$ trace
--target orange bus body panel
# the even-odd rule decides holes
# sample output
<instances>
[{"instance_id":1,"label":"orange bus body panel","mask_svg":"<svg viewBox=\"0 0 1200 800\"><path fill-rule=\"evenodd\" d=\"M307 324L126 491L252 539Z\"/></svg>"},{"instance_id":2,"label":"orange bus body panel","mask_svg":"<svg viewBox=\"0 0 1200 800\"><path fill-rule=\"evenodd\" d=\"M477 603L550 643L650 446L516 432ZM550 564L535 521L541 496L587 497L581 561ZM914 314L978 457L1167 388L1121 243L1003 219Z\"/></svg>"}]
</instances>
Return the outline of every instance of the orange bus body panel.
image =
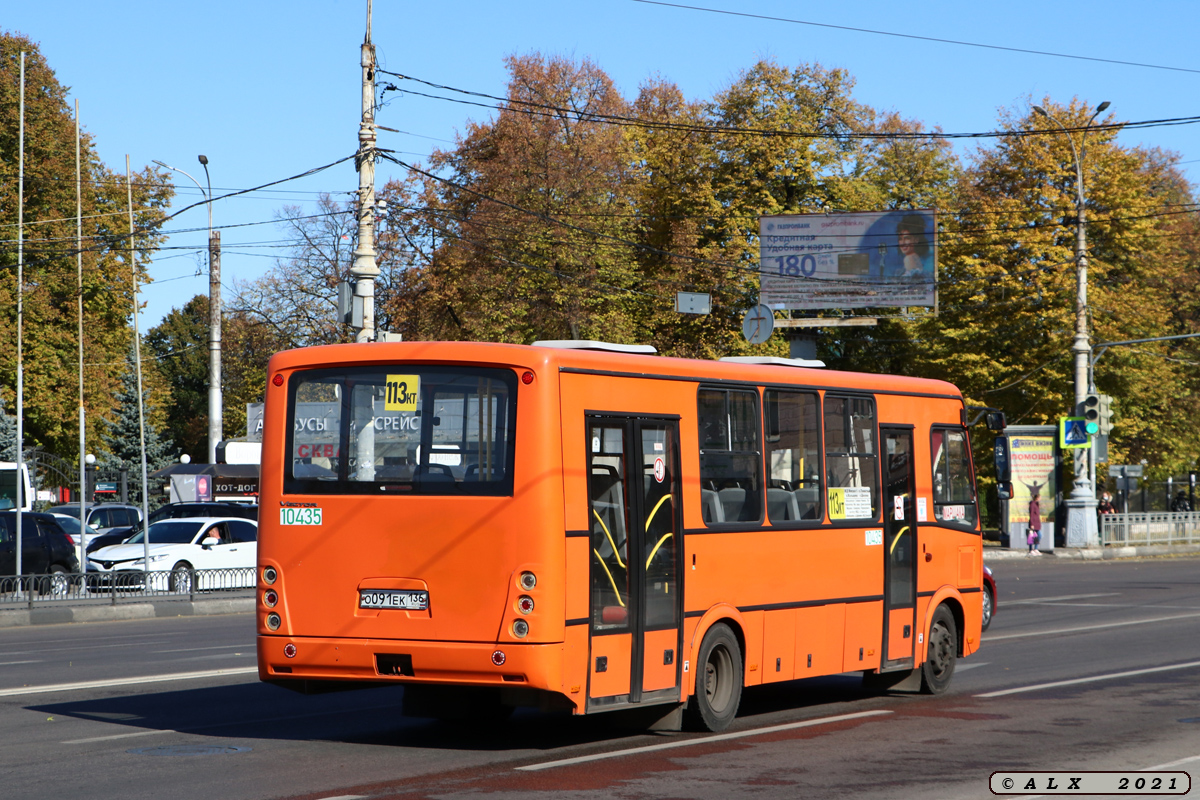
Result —
<instances>
[{"instance_id":1,"label":"orange bus body panel","mask_svg":"<svg viewBox=\"0 0 1200 800\"><path fill-rule=\"evenodd\" d=\"M260 505L259 668L262 680L351 680L535 688L564 697L578 713L587 709L587 699L629 695L632 636L591 633L587 413L678 419L683 525L681 546L683 611L682 631L648 631L640 668L644 692L678 687L678 702L693 693L697 654L705 632L719 620L731 625L743 646L745 685L882 667L882 662L906 651L916 667L923 661L930 620L938 603L950 603L962 621L963 656L979 649L982 546L978 532L934 525L930 430L932 425L961 426L962 395L949 383L923 379L498 344L442 342L339 345L284 352L272 358L266 397ZM930 516L918 521L914 543L917 571L915 609L891 611L888 641L883 640L884 561L880 547L868 544L881 519L855 524L774 527L766 520L751 530L710 530L702 519L697 399L700 385L805 388L822 396L827 389L874 395L878 426L908 426L913 431L913 493ZM496 367L533 375L532 383L517 382L513 496L347 495L285 495L287 388L297 370L390 364ZM361 589L421 589L429 592L429 611L368 610L357 607ZM306 504L322 508L322 525L281 526L278 508ZM527 593L535 600L526 639L513 635L517 598ZM262 603L262 567L276 567L279 605L270 610ZM378 664L380 654L410 656L413 674L385 673ZM682 671L664 661L682 634ZM517 580L526 569L537 574L537 588L523 591ZM265 625L271 611L282 619L278 631ZM607 657L608 670L597 673L597 657ZM900 634L904 623L915 626L908 638Z\"/></svg>"}]
</instances>

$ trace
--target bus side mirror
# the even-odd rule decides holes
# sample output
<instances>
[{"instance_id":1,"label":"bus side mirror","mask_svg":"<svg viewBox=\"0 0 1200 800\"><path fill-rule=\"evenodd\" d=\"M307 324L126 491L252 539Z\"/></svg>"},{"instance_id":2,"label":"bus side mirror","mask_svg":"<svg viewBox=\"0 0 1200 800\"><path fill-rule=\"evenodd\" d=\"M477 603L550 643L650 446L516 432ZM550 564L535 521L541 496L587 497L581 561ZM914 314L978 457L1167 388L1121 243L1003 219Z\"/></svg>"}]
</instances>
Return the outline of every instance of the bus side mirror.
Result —
<instances>
[{"instance_id":1,"label":"bus side mirror","mask_svg":"<svg viewBox=\"0 0 1200 800\"><path fill-rule=\"evenodd\" d=\"M1011 482L1006 481L1002 481L997 484L998 495L999 499L1003 500L1012 499L1013 495L1013 487Z\"/></svg>"},{"instance_id":2,"label":"bus side mirror","mask_svg":"<svg viewBox=\"0 0 1200 800\"><path fill-rule=\"evenodd\" d=\"M995 438L994 449L994 461L997 483L1002 484L1011 482L1011 465L1009 455L1008 438L1003 436Z\"/></svg>"},{"instance_id":3,"label":"bus side mirror","mask_svg":"<svg viewBox=\"0 0 1200 800\"><path fill-rule=\"evenodd\" d=\"M1006 427L1006 418L1004 412L995 411L986 414L986 425L989 430L998 433L1003 431Z\"/></svg>"}]
</instances>

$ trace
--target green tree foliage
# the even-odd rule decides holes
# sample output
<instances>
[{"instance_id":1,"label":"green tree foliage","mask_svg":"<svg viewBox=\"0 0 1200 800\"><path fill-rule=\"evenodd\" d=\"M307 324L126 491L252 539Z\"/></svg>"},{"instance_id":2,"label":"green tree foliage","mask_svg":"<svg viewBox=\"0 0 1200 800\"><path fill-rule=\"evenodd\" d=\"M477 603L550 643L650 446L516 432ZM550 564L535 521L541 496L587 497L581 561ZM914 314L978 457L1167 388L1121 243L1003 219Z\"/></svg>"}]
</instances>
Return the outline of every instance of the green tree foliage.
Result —
<instances>
[{"instance_id":1,"label":"green tree foliage","mask_svg":"<svg viewBox=\"0 0 1200 800\"><path fill-rule=\"evenodd\" d=\"M209 301L207 295L196 295L180 309L174 309L146 336L146 344L157 360L157 370L169 391L171 402L164 415L164 434L175 442L181 452L189 454L198 462L206 459L208 438ZM246 434L246 404L262 402L268 361L273 353L293 345L291 339L259 318L236 309L223 314L222 327L222 372L223 432L226 439L238 438Z\"/></svg>"},{"instance_id":2,"label":"green tree foliage","mask_svg":"<svg viewBox=\"0 0 1200 800\"><path fill-rule=\"evenodd\" d=\"M26 53L23 340L25 434L28 442L62 453L70 452L78 434L79 368L78 364L75 119L63 88L33 42L18 34L0 32L0 223L6 235L0 236L0 340L0 380L11 403L15 398L18 247L20 52ZM84 391L90 437L114 403L113 387L131 341L129 325L134 270L144 282L143 263L161 238L151 233L172 193L168 183L151 169L132 175L135 227L141 232L129 240L125 171L112 172L97 158L91 136L84 131L81 144L84 335Z\"/></svg>"},{"instance_id":3,"label":"green tree foliage","mask_svg":"<svg viewBox=\"0 0 1200 800\"><path fill-rule=\"evenodd\" d=\"M1006 112L1001 119L1002 129L1013 133L978 151L959 186L952 215L943 228L940 255L940 314L918 326L922 347L915 351L914 370L956 382L973 401L1005 409L1012 423L1045 424L1072 410L1074 391L1072 344L1075 333L1076 262L1075 258L1076 176L1071 141L1049 119L1031 112ZM1170 156L1119 146L1114 128L1071 133L1084 168L1089 260L1088 302L1093 343L1168 335L1179 330L1182 320L1173 318L1171 296L1180 287L1179 278L1192 269L1170 230L1176 223L1169 204L1187 201L1188 191ZM1115 396L1118 418L1109 456L1116 463L1151 455L1161 468L1179 467L1196 445L1187 414L1194 409L1194 370L1167 358L1167 346L1148 345L1138 348L1114 348L1096 363L1095 380L1100 390ZM1092 109L1080 101L1058 106L1047 99L1042 105L1069 130L1086 126ZM1021 135L1026 130L1045 130L1044 135Z\"/></svg>"},{"instance_id":4,"label":"green tree foliage","mask_svg":"<svg viewBox=\"0 0 1200 800\"><path fill-rule=\"evenodd\" d=\"M129 470L130 502L139 503L142 496L141 466L142 426L139 411L136 371L131 357L127 362L116 396L117 404L114 415L102 436L103 446L98 454L97 467L100 475L115 476L123 466ZM157 427L147 414L144 427L147 475L172 464L178 457L169 436L160 435ZM143 415L150 406L151 392L146 388L144 373L142 405Z\"/></svg>"}]
</instances>

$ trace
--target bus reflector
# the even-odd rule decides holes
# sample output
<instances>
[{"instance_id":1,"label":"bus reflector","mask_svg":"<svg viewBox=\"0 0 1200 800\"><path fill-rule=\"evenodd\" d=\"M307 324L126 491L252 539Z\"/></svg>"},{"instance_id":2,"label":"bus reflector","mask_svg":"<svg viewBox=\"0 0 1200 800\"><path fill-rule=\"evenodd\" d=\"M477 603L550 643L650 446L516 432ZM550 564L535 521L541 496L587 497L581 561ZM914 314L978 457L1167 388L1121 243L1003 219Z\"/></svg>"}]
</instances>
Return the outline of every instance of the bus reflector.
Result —
<instances>
[{"instance_id":1,"label":"bus reflector","mask_svg":"<svg viewBox=\"0 0 1200 800\"><path fill-rule=\"evenodd\" d=\"M497 666L501 666L506 662L506 657L504 652L500 650L495 650L491 657L492 663Z\"/></svg>"},{"instance_id":2,"label":"bus reflector","mask_svg":"<svg viewBox=\"0 0 1200 800\"><path fill-rule=\"evenodd\" d=\"M294 658L297 652L296 646L292 643L287 643L284 648L284 653L286 657L290 658ZM290 668L288 670L290 673Z\"/></svg>"}]
</instances>

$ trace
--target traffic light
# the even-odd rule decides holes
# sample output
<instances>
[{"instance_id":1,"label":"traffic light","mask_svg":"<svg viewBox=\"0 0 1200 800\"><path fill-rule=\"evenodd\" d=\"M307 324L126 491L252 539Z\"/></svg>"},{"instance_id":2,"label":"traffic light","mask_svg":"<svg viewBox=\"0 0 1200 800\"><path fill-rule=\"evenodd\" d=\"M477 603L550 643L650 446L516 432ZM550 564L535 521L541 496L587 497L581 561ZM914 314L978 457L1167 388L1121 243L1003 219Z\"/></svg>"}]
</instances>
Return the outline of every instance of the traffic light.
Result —
<instances>
[{"instance_id":1,"label":"traffic light","mask_svg":"<svg viewBox=\"0 0 1200 800\"><path fill-rule=\"evenodd\" d=\"M1104 394L1099 394L1099 406L1098 410L1099 414L1098 421L1099 433L1107 436L1113 427L1113 421L1112 398Z\"/></svg>"},{"instance_id":2,"label":"traffic light","mask_svg":"<svg viewBox=\"0 0 1200 800\"><path fill-rule=\"evenodd\" d=\"M1083 399L1081 414L1085 421L1085 430L1090 437L1100 433L1101 417L1102 395L1094 393L1090 393Z\"/></svg>"}]
</instances>

